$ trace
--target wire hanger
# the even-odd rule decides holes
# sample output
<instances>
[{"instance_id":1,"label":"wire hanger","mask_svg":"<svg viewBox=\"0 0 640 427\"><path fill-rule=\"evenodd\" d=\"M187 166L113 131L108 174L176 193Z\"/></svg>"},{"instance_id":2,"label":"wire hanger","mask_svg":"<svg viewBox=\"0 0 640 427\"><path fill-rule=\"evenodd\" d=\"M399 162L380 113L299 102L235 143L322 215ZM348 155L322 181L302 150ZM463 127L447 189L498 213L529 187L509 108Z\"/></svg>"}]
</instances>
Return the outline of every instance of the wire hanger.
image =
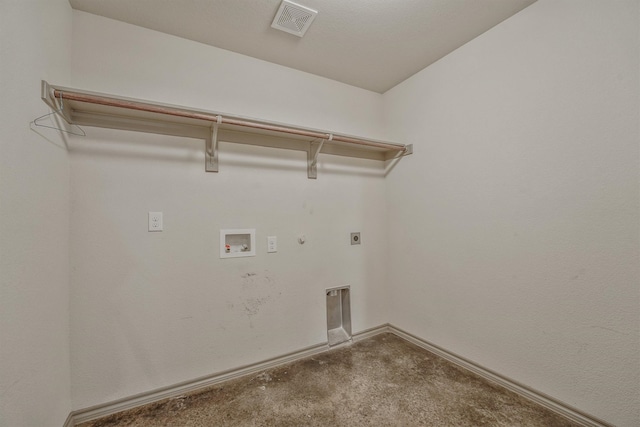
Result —
<instances>
[{"instance_id":1,"label":"wire hanger","mask_svg":"<svg viewBox=\"0 0 640 427\"><path fill-rule=\"evenodd\" d=\"M80 126L70 123L71 126L76 128L80 131L78 132L71 131L57 127L39 123L41 121L49 117L57 114L64 118L64 104L62 96L59 99L59 107L58 109L47 114L41 116L33 120L30 124L40 127L48 128L60 131L71 135L82 136L86 136L86 133ZM56 98L54 98L54 102L56 102Z\"/></svg>"}]
</instances>

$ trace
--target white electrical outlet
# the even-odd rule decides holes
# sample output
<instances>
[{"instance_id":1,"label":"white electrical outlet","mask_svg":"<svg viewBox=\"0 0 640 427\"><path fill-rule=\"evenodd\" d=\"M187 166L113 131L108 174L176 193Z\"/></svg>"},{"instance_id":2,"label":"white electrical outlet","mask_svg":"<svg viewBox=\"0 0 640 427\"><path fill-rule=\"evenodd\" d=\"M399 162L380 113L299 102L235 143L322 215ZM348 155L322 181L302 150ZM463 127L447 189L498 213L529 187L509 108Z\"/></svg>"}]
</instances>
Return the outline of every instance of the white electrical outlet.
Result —
<instances>
[{"instance_id":1,"label":"white electrical outlet","mask_svg":"<svg viewBox=\"0 0 640 427\"><path fill-rule=\"evenodd\" d=\"M148 212L148 231L152 232L163 231L163 212Z\"/></svg>"},{"instance_id":2,"label":"white electrical outlet","mask_svg":"<svg viewBox=\"0 0 640 427\"><path fill-rule=\"evenodd\" d=\"M277 252L277 237L275 236L268 236L267 239L267 251L268 253L272 253Z\"/></svg>"}]
</instances>

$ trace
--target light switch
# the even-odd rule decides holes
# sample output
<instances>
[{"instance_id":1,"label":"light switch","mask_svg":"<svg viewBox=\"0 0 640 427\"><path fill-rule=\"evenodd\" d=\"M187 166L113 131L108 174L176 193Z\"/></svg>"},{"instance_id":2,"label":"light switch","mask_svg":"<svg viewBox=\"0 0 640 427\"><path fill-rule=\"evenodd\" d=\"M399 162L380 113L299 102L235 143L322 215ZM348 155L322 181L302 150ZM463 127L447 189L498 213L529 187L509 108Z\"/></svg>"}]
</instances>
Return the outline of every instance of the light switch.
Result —
<instances>
[{"instance_id":1,"label":"light switch","mask_svg":"<svg viewBox=\"0 0 640 427\"><path fill-rule=\"evenodd\" d=\"M272 253L277 252L277 237L275 236L268 236L267 239L267 251L268 253Z\"/></svg>"}]
</instances>

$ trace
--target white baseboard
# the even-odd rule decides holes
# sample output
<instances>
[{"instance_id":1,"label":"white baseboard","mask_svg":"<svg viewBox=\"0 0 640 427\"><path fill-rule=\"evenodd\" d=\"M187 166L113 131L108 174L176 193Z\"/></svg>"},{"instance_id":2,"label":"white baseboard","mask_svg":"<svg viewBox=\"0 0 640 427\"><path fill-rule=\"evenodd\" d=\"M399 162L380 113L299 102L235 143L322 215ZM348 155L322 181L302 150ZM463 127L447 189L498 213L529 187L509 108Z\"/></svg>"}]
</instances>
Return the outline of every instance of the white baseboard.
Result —
<instances>
[{"instance_id":1,"label":"white baseboard","mask_svg":"<svg viewBox=\"0 0 640 427\"><path fill-rule=\"evenodd\" d=\"M331 347L325 342L277 357L263 361L158 389L128 397L107 403L71 412L63 427L72 427L78 424L165 399L178 397L182 395L212 386L222 382L259 372L327 351ZM362 331L352 336L352 342L360 341L379 334L388 332L431 352L465 369L539 404L546 408L586 427L613 427L612 425L573 408L553 398L510 379L404 331L389 324L386 324ZM345 343L331 348L338 348L349 344Z\"/></svg>"},{"instance_id":2,"label":"white baseboard","mask_svg":"<svg viewBox=\"0 0 640 427\"><path fill-rule=\"evenodd\" d=\"M474 362L450 352L438 346L391 325L388 325L388 331L459 366L474 373L487 380L497 384L538 404L552 411L586 427L615 427L604 421L585 413L562 402L552 397L528 387L518 382L479 365Z\"/></svg>"},{"instance_id":3,"label":"white baseboard","mask_svg":"<svg viewBox=\"0 0 640 427\"><path fill-rule=\"evenodd\" d=\"M63 427L74 427L75 423L74 419L73 412L69 414L63 425Z\"/></svg>"},{"instance_id":4,"label":"white baseboard","mask_svg":"<svg viewBox=\"0 0 640 427\"><path fill-rule=\"evenodd\" d=\"M327 341L313 346L263 361L184 382L128 397L107 403L75 411L70 414L64 427L70 427L91 420L107 416L130 409L169 398L173 398L243 376L256 373L310 356L330 350ZM388 331L388 325L382 325L352 335L352 342L361 340ZM350 343L344 343L330 348L337 348Z\"/></svg>"}]
</instances>

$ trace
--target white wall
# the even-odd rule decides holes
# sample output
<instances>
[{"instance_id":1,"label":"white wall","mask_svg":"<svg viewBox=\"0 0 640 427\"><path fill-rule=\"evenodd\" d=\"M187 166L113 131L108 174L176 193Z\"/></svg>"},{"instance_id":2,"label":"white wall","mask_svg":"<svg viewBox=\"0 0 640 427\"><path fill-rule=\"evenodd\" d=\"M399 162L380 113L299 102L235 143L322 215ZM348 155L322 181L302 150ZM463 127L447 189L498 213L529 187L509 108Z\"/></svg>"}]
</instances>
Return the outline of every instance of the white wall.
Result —
<instances>
[{"instance_id":1,"label":"white wall","mask_svg":"<svg viewBox=\"0 0 640 427\"><path fill-rule=\"evenodd\" d=\"M70 152L72 181L71 234L71 262L72 388L74 410L261 360L326 341L325 288L351 284L354 333L386 322L385 301L386 206L382 163L321 155L318 180L306 179L306 153L224 144L220 148L220 174L204 173L204 141L88 128L88 138L73 139ZM341 132L381 138L382 95L207 46L84 13L74 12L72 83L74 87L263 118ZM220 260L218 245L220 228L257 228L257 257ZM147 233L147 211L164 211L164 233ZM279 253L266 254L267 235L278 236ZM362 231L363 245L349 246L349 232ZM308 241L300 246L296 240L302 232Z\"/></svg>"},{"instance_id":2,"label":"white wall","mask_svg":"<svg viewBox=\"0 0 640 427\"><path fill-rule=\"evenodd\" d=\"M401 328L619 426L639 426L639 242L638 133L639 108L638 29L638 1L574 1L541 0L383 95L390 138L415 144L415 151L387 179L389 239L390 321Z\"/></svg>"},{"instance_id":3,"label":"white wall","mask_svg":"<svg viewBox=\"0 0 640 427\"><path fill-rule=\"evenodd\" d=\"M540 1L382 96L214 48L73 11L73 39L69 33L71 13L65 1L3 0L0 31L2 98L12 100L2 108L1 217L0 425L61 425L71 407L77 409L273 356L325 340L323 288L350 283L353 290L354 331L391 321L400 327L617 425L638 425L638 121L638 2ZM27 122L46 110L39 99L39 79L61 84L381 138L386 131L392 139L416 144L416 154L403 160L384 181L375 162L322 157L318 181L307 180L301 153L222 144L220 174L204 174L202 141L89 128L89 137L70 141L72 203L70 211L68 158L55 131L30 132ZM257 227L258 257L219 261L216 239L220 227ZM68 249L71 254L71 296L72 404L69 398ZM165 212L165 232L146 233L146 213L151 209ZM266 255L264 239L278 234L279 253ZM349 231L363 231L363 246L347 245ZM294 242L299 232L308 235L304 247ZM70 45L73 50L71 82L68 77ZM384 113L389 118L387 130L380 123Z\"/></svg>"},{"instance_id":4,"label":"white wall","mask_svg":"<svg viewBox=\"0 0 640 427\"><path fill-rule=\"evenodd\" d=\"M71 36L71 8L66 0L1 0L0 5L0 97L3 101L0 105L0 364L0 426L62 426L71 408L70 389L68 305L69 164L64 142L56 131L44 129L39 134L30 130L29 121L50 111L40 99L40 79L49 79L64 83L69 83Z\"/></svg>"}]
</instances>

